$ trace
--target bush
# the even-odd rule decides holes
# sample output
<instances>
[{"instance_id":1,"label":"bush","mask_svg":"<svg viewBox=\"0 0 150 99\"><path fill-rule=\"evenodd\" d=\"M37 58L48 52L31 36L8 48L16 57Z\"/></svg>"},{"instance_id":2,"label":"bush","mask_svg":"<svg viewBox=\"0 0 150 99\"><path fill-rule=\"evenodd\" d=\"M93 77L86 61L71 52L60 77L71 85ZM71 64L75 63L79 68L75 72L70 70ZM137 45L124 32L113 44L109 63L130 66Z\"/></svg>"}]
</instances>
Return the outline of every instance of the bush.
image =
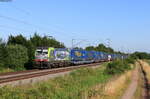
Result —
<instances>
[{"instance_id":1,"label":"bush","mask_svg":"<svg viewBox=\"0 0 150 99\"><path fill-rule=\"evenodd\" d=\"M113 75L116 74L120 74L126 71L127 70L131 69L131 68L129 64L134 63L134 60L132 59L127 59L123 60L117 60L110 63L108 63L108 65L106 67L105 73Z\"/></svg>"},{"instance_id":2,"label":"bush","mask_svg":"<svg viewBox=\"0 0 150 99\"><path fill-rule=\"evenodd\" d=\"M24 47L20 45L9 45L6 47L7 51L7 56L6 65L10 68L17 70L21 70L24 69L24 65L28 60L27 48Z\"/></svg>"},{"instance_id":3,"label":"bush","mask_svg":"<svg viewBox=\"0 0 150 99\"><path fill-rule=\"evenodd\" d=\"M135 60L136 59L134 59L130 57L130 58L125 59L124 61L125 61L130 64L134 64Z\"/></svg>"}]
</instances>

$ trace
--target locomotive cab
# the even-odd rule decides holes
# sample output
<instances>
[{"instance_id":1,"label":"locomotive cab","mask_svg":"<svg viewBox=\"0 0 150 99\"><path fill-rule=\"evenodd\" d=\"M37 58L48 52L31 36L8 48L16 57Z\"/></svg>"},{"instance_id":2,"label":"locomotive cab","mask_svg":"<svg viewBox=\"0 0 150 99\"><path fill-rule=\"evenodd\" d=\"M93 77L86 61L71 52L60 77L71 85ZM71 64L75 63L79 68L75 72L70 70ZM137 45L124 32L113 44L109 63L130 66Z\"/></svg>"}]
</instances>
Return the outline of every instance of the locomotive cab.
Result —
<instances>
[{"instance_id":1,"label":"locomotive cab","mask_svg":"<svg viewBox=\"0 0 150 99\"><path fill-rule=\"evenodd\" d=\"M42 47L40 47L36 49L35 54L35 58L34 60L35 64L35 68L43 68L41 69L51 68L60 67L67 66L71 63L69 61L70 59L69 50L65 48L60 48L46 47L48 48L44 47L46 48Z\"/></svg>"},{"instance_id":2,"label":"locomotive cab","mask_svg":"<svg viewBox=\"0 0 150 99\"><path fill-rule=\"evenodd\" d=\"M35 52L35 56L34 63L35 66L33 67L38 68L51 68L47 66L50 64L48 63L50 62L48 61L53 59L53 56L51 56L52 54L51 53L53 52L54 48L42 47L38 47Z\"/></svg>"},{"instance_id":3,"label":"locomotive cab","mask_svg":"<svg viewBox=\"0 0 150 99\"><path fill-rule=\"evenodd\" d=\"M35 53L35 61L41 62L44 61L48 61L48 50L46 49L37 49Z\"/></svg>"}]
</instances>

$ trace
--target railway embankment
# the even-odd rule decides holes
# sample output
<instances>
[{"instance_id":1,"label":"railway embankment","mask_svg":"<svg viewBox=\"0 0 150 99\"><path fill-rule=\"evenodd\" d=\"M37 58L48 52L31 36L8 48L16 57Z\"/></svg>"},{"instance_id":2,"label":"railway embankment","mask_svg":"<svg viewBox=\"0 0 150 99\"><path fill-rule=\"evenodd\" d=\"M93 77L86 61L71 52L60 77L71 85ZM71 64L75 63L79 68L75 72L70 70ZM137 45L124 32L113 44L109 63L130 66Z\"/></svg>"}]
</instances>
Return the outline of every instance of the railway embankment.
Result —
<instances>
[{"instance_id":1,"label":"railway embankment","mask_svg":"<svg viewBox=\"0 0 150 99\"><path fill-rule=\"evenodd\" d=\"M0 87L2 87L8 85L15 86L29 84L33 84L41 81L45 81L51 78L53 78L66 75L67 74L68 74L74 70L81 68L96 68L100 67L102 63L95 63L93 64L89 64L74 66L67 67L57 68L51 69L37 70L39 69L31 70L22 71L14 72L4 73L0 74Z\"/></svg>"},{"instance_id":2,"label":"railway embankment","mask_svg":"<svg viewBox=\"0 0 150 99\"><path fill-rule=\"evenodd\" d=\"M21 97L24 99L29 98L42 98L59 99L67 99L71 98L78 99L82 99L82 97L85 91L89 89L91 87L99 83L103 83L107 81L111 76L104 73L104 70L105 66L101 68L84 68L76 70L72 72L68 75L66 75L62 77L58 77L48 80L49 81L40 82L36 84L30 84L22 86L16 86L15 88L13 87L8 86L6 87L0 88L0 97L7 99L11 97L12 98ZM23 95L25 97L22 97Z\"/></svg>"},{"instance_id":3,"label":"railway embankment","mask_svg":"<svg viewBox=\"0 0 150 99\"><path fill-rule=\"evenodd\" d=\"M38 98L58 99L91 99L96 97L100 95L105 96L112 97L116 92L120 92L120 90L125 90L121 88L120 87L121 85L125 85L130 82L130 76L134 66L129 64L132 61L127 60L125 61L121 60L119 61L111 62L106 64L102 64L102 66L101 67L93 68L81 68L74 71L68 74L61 77L59 77L53 78L47 81L40 82L35 84L28 84L21 86L12 87L10 86L6 86L2 88L0 88L0 97L5 98L3 99L13 98L17 98L19 97L21 99L33 98L34 99ZM119 88L120 88L118 91L115 90ZM111 93L112 96L108 95ZM119 69L117 70L117 72L115 68ZM96 89L101 89L99 90L94 90ZM125 66L129 66L130 67L125 67Z\"/></svg>"}]
</instances>

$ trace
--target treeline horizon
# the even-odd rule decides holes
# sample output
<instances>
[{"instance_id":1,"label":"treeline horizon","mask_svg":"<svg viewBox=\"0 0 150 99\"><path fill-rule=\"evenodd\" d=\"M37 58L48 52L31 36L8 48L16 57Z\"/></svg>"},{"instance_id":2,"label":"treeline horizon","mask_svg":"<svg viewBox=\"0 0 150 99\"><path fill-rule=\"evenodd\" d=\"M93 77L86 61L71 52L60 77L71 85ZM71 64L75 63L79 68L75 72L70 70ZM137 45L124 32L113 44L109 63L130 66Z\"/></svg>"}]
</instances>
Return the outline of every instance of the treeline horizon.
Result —
<instances>
[{"instance_id":1,"label":"treeline horizon","mask_svg":"<svg viewBox=\"0 0 150 99\"><path fill-rule=\"evenodd\" d=\"M35 51L37 47L48 47L61 48L65 48L67 47L63 43L59 41L54 38L51 38L47 36L41 36L37 33L34 34L34 35L27 39L27 37L26 37L21 34L15 36L11 35L9 36L7 41L3 41L1 37L0 40L0 69L3 68L9 68L17 70L31 69L33 66L33 62ZM89 51L93 50L96 51L100 51L108 53L124 54L126 54L118 51L115 51L114 49L110 47L106 47L104 44L100 43L99 44L98 46L88 46L84 49ZM150 59L150 54L149 54L145 52L137 52L132 55L135 58L145 58ZM82 49L84 48L80 48L76 47L76 49Z\"/></svg>"}]
</instances>

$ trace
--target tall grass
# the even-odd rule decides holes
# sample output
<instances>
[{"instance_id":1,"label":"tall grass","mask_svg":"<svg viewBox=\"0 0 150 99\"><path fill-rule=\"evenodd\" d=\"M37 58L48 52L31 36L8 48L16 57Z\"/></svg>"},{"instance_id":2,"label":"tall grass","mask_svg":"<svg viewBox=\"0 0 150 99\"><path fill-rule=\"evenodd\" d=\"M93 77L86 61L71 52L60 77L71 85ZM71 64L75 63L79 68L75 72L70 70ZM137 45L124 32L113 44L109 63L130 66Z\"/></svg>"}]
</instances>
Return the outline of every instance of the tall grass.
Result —
<instances>
[{"instance_id":1,"label":"tall grass","mask_svg":"<svg viewBox=\"0 0 150 99\"><path fill-rule=\"evenodd\" d=\"M10 72L14 72L15 70L8 68L6 68L0 67L0 73Z\"/></svg>"},{"instance_id":2,"label":"tall grass","mask_svg":"<svg viewBox=\"0 0 150 99\"><path fill-rule=\"evenodd\" d=\"M25 86L27 87L16 88L6 87L0 88L0 97L6 99L10 99L8 98L15 99L82 99L82 97L85 91L88 90L89 90L89 88L97 84L106 82L111 76L112 75L106 75L108 74L104 73L104 67L103 69L99 68L95 69L83 68L81 69L79 69L73 72L69 75L63 76L65 77L59 77L55 78L55 79L40 83L34 85L29 87Z\"/></svg>"},{"instance_id":3,"label":"tall grass","mask_svg":"<svg viewBox=\"0 0 150 99\"><path fill-rule=\"evenodd\" d=\"M84 99L84 96L89 96L94 94L97 92L90 91L92 87L99 84L103 84L116 74L118 74L118 72L114 72L116 68L119 73L124 72L121 70L126 70L130 67L127 67L129 63L121 60L117 60L117 61L109 63L104 65L99 68L94 69L90 68L82 68L74 71L69 74L62 77L58 77L47 81L38 83L33 85L27 85L19 87L13 88L8 86L6 87L0 88L0 97L3 99L44 99ZM109 72L113 70L113 75ZM87 92L89 93L86 93Z\"/></svg>"},{"instance_id":4,"label":"tall grass","mask_svg":"<svg viewBox=\"0 0 150 99\"><path fill-rule=\"evenodd\" d=\"M150 67L149 63L142 61L139 62L141 63L144 70L146 74L146 76L150 82Z\"/></svg>"},{"instance_id":5,"label":"tall grass","mask_svg":"<svg viewBox=\"0 0 150 99\"><path fill-rule=\"evenodd\" d=\"M91 95L90 99L120 99L123 94L128 86L131 80L131 77L132 71L128 71L128 72L123 73L125 74L118 75L110 79L107 83L103 84L99 84L99 85L95 87L90 90L91 91L93 92Z\"/></svg>"},{"instance_id":6,"label":"tall grass","mask_svg":"<svg viewBox=\"0 0 150 99\"><path fill-rule=\"evenodd\" d=\"M150 65L150 60L143 60L146 62Z\"/></svg>"},{"instance_id":7,"label":"tall grass","mask_svg":"<svg viewBox=\"0 0 150 99\"><path fill-rule=\"evenodd\" d=\"M19 67L12 69L14 68L4 67L0 66L0 73L12 72L21 71L27 70L25 68Z\"/></svg>"}]
</instances>

